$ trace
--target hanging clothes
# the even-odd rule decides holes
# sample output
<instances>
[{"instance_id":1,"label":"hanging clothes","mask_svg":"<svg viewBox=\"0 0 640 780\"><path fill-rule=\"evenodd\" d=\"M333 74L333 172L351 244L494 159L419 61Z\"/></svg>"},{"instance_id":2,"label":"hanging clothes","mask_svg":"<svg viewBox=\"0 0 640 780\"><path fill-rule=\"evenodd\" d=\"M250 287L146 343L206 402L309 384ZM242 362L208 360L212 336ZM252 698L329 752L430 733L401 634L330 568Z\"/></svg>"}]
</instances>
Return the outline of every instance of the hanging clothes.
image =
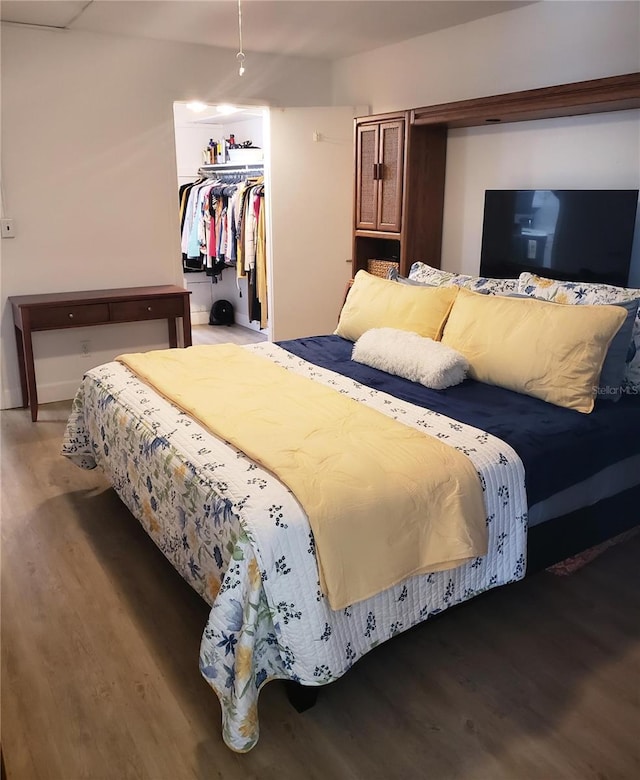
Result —
<instances>
[{"instance_id":1,"label":"hanging clothes","mask_svg":"<svg viewBox=\"0 0 640 780\"><path fill-rule=\"evenodd\" d=\"M257 226L256 257L257 297L260 304L260 327L264 329L267 325L268 314L267 299L267 273L266 250L266 220L264 204L264 187L261 188L260 195L260 208Z\"/></svg>"},{"instance_id":2,"label":"hanging clothes","mask_svg":"<svg viewBox=\"0 0 640 780\"><path fill-rule=\"evenodd\" d=\"M264 177L242 178L233 182L227 181L224 173L207 171L205 175L179 188L181 244L184 271L203 271L215 281L224 268L235 267L238 279L247 279L247 302L249 319L260 323L261 329L267 326L267 279L265 197Z\"/></svg>"},{"instance_id":3,"label":"hanging clothes","mask_svg":"<svg viewBox=\"0 0 640 780\"><path fill-rule=\"evenodd\" d=\"M185 221L189 209L188 206L190 195L193 188L203 182L204 178L199 178L197 181L184 184L179 188L179 213L181 236L183 235L185 228ZM188 258L185 244L182 240L181 245L183 271L187 272L198 271L202 271L202 261L200 257L196 258Z\"/></svg>"}]
</instances>

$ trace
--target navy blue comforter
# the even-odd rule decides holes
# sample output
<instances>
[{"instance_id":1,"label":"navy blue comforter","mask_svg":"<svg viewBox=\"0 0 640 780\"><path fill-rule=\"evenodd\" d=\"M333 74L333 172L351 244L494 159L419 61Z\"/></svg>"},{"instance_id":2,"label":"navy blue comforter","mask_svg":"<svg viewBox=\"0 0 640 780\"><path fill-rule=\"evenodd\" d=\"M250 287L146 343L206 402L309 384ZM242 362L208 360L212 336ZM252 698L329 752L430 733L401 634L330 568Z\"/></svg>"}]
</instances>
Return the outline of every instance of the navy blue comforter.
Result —
<instances>
[{"instance_id":1,"label":"navy blue comforter","mask_svg":"<svg viewBox=\"0 0 640 780\"><path fill-rule=\"evenodd\" d=\"M490 433L511 445L523 462L525 469L528 501L531 506L566 488L581 482L608 466L640 452L640 396L625 396L619 402L599 401L591 414L587 415L507 390L470 380L443 391L431 390L415 383L351 361L352 343L337 336L320 336L279 342L279 346L312 363L352 378L361 383L422 407L428 408Z\"/></svg>"}]
</instances>

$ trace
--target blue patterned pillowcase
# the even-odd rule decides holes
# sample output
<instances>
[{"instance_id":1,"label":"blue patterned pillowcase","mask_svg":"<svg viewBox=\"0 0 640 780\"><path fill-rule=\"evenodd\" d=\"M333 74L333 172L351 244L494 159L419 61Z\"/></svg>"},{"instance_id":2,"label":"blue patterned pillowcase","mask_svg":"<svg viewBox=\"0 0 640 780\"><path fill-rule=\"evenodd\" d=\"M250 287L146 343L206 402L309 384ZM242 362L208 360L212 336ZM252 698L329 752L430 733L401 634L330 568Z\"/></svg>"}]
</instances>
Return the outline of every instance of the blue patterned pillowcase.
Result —
<instances>
[{"instance_id":1,"label":"blue patterned pillowcase","mask_svg":"<svg viewBox=\"0 0 640 780\"><path fill-rule=\"evenodd\" d=\"M507 295L518 291L518 279L496 279L484 277L476 277L468 275L449 272L434 268L422 262L414 262L411 267L409 273L409 279L415 282L425 283L435 286L459 286L477 292L493 295Z\"/></svg>"},{"instance_id":2,"label":"blue patterned pillowcase","mask_svg":"<svg viewBox=\"0 0 640 780\"><path fill-rule=\"evenodd\" d=\"M438 285L430 283L411 279L400 275L396 266L390 268L387 274L387 279L402 284L413 286L428 286L433 287Z\"/></svg>"},{"instance_id":3,"label":"blue patterned pillowcase","mask_svg":"<svg viewBox=\"0 0 640 780\"><path fill-rule=\"evenodd\" d=\"M612 304L625 308L627 312L626 318L610 345L603 366L599 382L598 393L599 397L615 401L619 400L622 395L627 366L627 361L633 357L632 347L634 343L632 339L634 326L637 318L640 300Z\"/></svg>"},{"instance_id":4,"label":"blue patterned pillowcase","mask_svg":"<svg viewBox=\"0 0 640 780\"><path fill-rule=\"evenodd\" d=\"M554 301L558 303L584 305L636 303L640 300L640 289L618 287L604 284L557 281L526 272L520 275L518 283L518 291L533 297ZM632 322L631 337L627 347L626 364L622 382L622 390L635 394L640 393L640 308ZM623 333L629 319L629 316L618 333L617 338Z\"/></svg>"}]
</instances>

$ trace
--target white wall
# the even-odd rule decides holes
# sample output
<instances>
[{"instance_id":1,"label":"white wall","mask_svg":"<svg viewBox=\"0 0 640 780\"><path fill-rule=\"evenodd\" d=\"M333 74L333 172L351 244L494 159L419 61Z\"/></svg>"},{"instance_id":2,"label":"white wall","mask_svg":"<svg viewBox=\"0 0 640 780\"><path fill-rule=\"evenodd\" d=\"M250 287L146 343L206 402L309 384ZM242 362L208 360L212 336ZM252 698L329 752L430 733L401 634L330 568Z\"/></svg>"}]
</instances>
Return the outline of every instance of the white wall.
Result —
<instances>
[{"instance_id":1,"label":"white wall","mask_svg":"<svg viewBox=\"0 0 640 780\"><path fill-rule=\"evenodd\" d=\"M340 61L334 65L334 102L368 103L376 113L640 71L640 2L608 2L542 2ZM442 264L445 269L474 273L478 272L484 190L491 188L638 188L640 184L640 113L636 111L451 131L448 144ZM640 228L636 234L632 280L640 284Z\"/></svg>"},{"instance_id":2,"label":"white wall","mask_svg":"<svg viewBox=\"0 0 640 780\"><path fill-rule=\"evenodd\" d=\"M198 121L200 115L188 110L183 103L175 103L174 108L174 117L177 171L179 185L193 180L203 162L203 153L211 139L218 141L234 133L237 144L249 140L257 147L262 148L263 125L264 119L260 110L256 109L261 115L230 115L224 118L219 116L216 121L207 117L207 121ZM206 111L207 115L215 114L215 106Z\"/></svg>"},{"instance_id":3,"label":"white wall","mask_svg":"<svg viewBox=\"0 0 640 780\"><path fill-rule=\"evenodd\" d=\"M544 0L527 6L341 60L334 65L334 104L370 104L374 113L410 108L638 71L640 67L640 2L625 0Z\"/></svg>"},{"instance_id":4,"label":"white wall","mask_svg":"<svg viewBox=\"0 0 640 780\"><path fill-rule=\"evenodd\" d=\"M223 137L223 130L221 125L198 124L176 118L175 125L176 157L178 185L195 180L199 168L204 162L203 153L211 139L218 140Z\"/></svg>"},{"instance_id":5,"label":"white wall","mask_svg":"<svg viewBox=\"0 0 640 780\"><path fill-rule=\"evenodd\" d=\"M443 268L474 274L479 271L485 189L638 189L640 185L640 112L636 110L581 117L515 123L499 128L493 127L462 129L449 132L442 261ZM640 242L637 235L640 225L638 219L631 284L640 287Z\"/></svg>"},{"instance_id":6,"label":"white wall","mask_svg":"<svg viewBox=\"0 0 640 780\"><path fill-rule=\"evenodd\" d=\"M38 30L2 24L2 176L6 216L14 218L18 237L2 241L2 406L21 404L11 313L5 299L10 295L182 282L179 245L172 102L197 98L207 102L290 105L322 105L330 101L330 70L328 64L312 60L253 54L245 75L239 80L234 51L200 46L78 32ZM86 368L109 359L121 352L166 345L166 325L160 322L35 334L34 343L40 400L45 401L71 397ZM92 359L80 359L80 340L92 339Z\"/></svg>"}]
</instances>

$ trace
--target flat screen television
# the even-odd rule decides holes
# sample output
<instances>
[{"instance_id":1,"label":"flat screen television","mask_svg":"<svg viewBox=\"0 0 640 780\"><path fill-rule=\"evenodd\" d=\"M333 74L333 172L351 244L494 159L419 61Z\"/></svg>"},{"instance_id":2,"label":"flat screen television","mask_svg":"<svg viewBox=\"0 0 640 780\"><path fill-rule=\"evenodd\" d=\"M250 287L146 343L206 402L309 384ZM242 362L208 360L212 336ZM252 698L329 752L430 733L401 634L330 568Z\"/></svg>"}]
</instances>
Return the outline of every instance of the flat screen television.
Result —
<instances>
[{"instance_id":1,"label":"flat screen television","mask_svg":"<svg viewBox=\"0 0 640 780\"><path fill-rule=\"evenodd\" d=\"M635 222L638 203L638 190L486 190L485 197L480 272L483 277L515 278L524 270L561 280L600 282L625 287L628 282Z\"/></svg>"}]
</instances>

